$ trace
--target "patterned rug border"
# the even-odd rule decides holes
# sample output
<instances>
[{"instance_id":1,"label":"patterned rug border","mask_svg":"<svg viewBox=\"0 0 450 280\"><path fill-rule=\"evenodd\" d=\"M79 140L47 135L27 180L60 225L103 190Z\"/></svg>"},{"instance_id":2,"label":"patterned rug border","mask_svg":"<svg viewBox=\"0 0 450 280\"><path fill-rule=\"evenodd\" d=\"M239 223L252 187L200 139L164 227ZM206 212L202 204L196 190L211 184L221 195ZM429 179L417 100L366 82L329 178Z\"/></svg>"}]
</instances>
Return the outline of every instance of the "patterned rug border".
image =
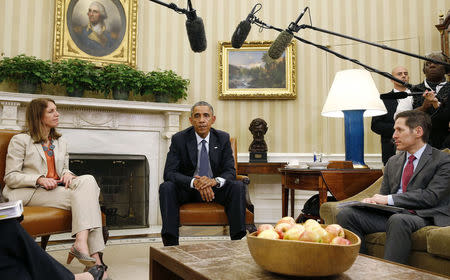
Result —
<instances>
[{"instance_id":1,"label":"patterned rug border","mask_svg":"<svg viewBox=\"0 0 450 280\"><path fill-rule=\"evenodd\" d=\"M112 245L137 244L144 243L153 243L162 242L161 237L147 237L143 238L132 238L116 239L108 240L106 246ZM180 242L187 241L223 241L230 240L230 236L196 236L194 237L180 237ZM69 250L73 243L68 241L66 244L62 244L48 245L46 250L48 251Z\"/></svg>"}]
</instances>

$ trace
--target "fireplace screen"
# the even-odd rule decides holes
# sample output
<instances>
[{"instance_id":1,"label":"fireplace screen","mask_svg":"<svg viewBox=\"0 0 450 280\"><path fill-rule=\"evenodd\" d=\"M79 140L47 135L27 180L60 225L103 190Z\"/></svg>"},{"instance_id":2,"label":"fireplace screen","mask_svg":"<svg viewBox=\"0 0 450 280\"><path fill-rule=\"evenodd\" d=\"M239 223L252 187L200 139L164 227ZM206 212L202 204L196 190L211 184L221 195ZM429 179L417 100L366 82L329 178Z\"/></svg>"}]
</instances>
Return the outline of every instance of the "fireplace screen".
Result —
<instances>
[{"instance_id":1,"label":"fireplace screen","mask_svg":"<svg viewBox=\"0 0 450 280\"><path fill-rule=\"evenodd\" d=\"M78 175L89 174L94 176L101 190L100 199L100 203L103 213L105 213L107 221L107 225L109 229L120 229L141 228L148 227L149 191L149 170L147 161L145 156L139 155L72 154L71 154L69 166L71 171Z\"/></svg>"}]
</instances>

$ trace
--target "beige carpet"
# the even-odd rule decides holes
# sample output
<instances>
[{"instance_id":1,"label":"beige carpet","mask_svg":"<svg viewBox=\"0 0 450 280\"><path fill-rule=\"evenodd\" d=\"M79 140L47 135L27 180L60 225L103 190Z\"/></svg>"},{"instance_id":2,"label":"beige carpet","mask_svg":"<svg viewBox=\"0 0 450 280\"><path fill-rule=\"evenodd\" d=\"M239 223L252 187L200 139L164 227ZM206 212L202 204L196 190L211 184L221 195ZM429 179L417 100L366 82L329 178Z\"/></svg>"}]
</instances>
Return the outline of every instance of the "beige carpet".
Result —
<instances>
[{"instance_id":1,"label":"beige carpet","mask_svg":"<svg viewBox=\"0 0 450 280\"><path fill-rule=\"evenodd\" d=\"M104 251L104 262L109 266L108 273L110 277L115 280L124 279L149 279L149 267L148 263L149 257L149 249L150 245L155 246L162 246L162 242L156 242L154 243L130 244L112 245L108 245ZM66 265L67 254L67 250L49 251L52 256L74 273L79 273L83 271L84 266L74 259L70 265Z\"/></svg>"},{"instance_id":2,"label":"beige carpet","mask_svg":"<svg viewBox=\"0 0 450 280\"><path fill-rule=\"evenodd\" d=\"M137 238L131 238L113 239L109 241L104 251L104 261L108 266L108 272L110 277L114 280L149 279L149 246L155 246L159 247L163 245L159 237L141 237ZM221 227L211 227L207 228L201 227L185 227L180 233L181 237L180 244L187 244L201 240L228 240L229 236L224 236ZM49 245L47 249L48 253L74 273L81 273L85 267L74 258L70 265L66 265L67 256L71 243L62 243L64 244Z\"/></svg>"}]
</instances>

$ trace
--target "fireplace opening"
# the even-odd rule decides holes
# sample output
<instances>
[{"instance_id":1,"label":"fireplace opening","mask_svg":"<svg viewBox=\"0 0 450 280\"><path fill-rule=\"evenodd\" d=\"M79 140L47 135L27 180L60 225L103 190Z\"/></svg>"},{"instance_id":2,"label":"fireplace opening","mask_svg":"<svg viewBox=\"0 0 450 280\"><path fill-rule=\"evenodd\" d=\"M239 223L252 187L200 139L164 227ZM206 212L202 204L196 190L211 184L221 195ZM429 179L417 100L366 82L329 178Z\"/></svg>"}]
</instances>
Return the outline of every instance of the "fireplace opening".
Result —
<instances>
[{"instance_id":1,"label":"fireplace opening","mask_svg":"<svg viewBox=\"0 0 450 280\"><path fill-rule=\"evenodd\" d=\"M89 174L95 177L99 186L101 191L100 198L100 203L102 211L106 216L106 222L109 229L121 229L144 228L148 227L149 197L149 171L148 162L145 156L141 155L123 155L101 154L69 154L69 166L71 171L78 175Z\"/></svg>"}]
</instances>

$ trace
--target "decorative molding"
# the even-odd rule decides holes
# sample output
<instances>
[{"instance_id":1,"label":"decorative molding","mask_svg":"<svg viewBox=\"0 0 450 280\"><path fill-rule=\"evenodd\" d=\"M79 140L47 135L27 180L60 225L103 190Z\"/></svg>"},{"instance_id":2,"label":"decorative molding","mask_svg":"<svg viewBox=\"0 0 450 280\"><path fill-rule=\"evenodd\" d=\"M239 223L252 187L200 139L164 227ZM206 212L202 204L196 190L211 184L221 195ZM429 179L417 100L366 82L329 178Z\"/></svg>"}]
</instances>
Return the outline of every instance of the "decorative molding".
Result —
<instances>
[{"instance_id":1,"label":"decorative molding","mask_svg":"<svg viewBox=\"0 0 450 280\"><path fill-rule=\"evenodd\" d=\"M110 112L104 112L85 110L77 110L75 112L74 123L77 124L77 127L106 127L113 128L117 129L118 127L117 114Z\"/></svg>"},{"instance_id":2,"label":"decorative molding","mask_svg":"<svg viewBox=\"0 0 450 280\"><path fill-rule=\"evenodd\" d=\"M20 126L19 126L17 121L18 115L18 108L21 104L19 102L7 101L2 101L1 103L3 110L2 110L0 126L5 128L6 129L20 130Z\"/></svg>"},{"instance_id":3,"label":"decorative molding","mask_svg":"<svg viewBox=\"0 0 450 280\"><path fill-rule=\"evenodd\" d=\"M98 109L102 111L108 110L112 111L131 112L135 113L138 112L177 112L181 113L190 111L191 105L184 104L166 103L131 101L89 98L80 98L64 96L60 96L36 94L30 94L6 92L0 92L0 101L3 102L8 101L15 102L19 102L22 104L28 104L32 99L39 98L51 98L57 103L58 107L66 107L73 108L75 107L79 109L85 108Z\"/></svg>"}]
</instances>

